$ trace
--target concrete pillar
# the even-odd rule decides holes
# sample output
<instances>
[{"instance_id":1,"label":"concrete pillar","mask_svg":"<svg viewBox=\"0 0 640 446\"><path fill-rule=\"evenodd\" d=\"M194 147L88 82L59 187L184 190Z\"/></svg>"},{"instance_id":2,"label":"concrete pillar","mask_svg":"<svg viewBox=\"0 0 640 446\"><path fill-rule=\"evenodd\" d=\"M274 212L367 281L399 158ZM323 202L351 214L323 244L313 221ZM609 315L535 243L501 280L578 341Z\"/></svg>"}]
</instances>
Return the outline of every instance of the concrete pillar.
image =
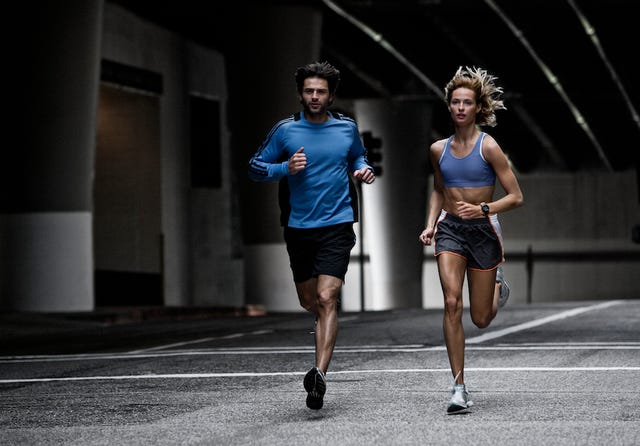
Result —
<instances>
[{"instance_id":1,"label":"concrete pillar","mask_svg":"<svg viewBox=\"0 0 640 446\"><path fill-rule=\"evenodd\" d=\"M370 131L374 138L381 138L382 173L373 184L362 187L362 221L364 237L364 253L369 254L370 262L365 281L365 310L381 310L397 308L422 308L422 280L423 248L417 238L425 223L427 200L427 182L430 171L428 156L430 137L432 102L425 98L399 98L391 101L384 99L355 100L354 109L361 133Z\"/></svg>"},{"instance_id":2,"label":"concrete pillar","mask_svg":"<svg viewBox=\"0 0 640 446\"><path fill-rule=\"evenodd\" d=\"M294 74L297 67L316 60L320 56L322 12L318 7L279 5L253 5L232 22L245 24L230 30L229 42L234 48L226 51L229 85L230 121L236 127L231 129L232 139L233 164L238 182L237 187L244 242L246 303L263 305L270 311L300 311L280 226L276 183L254 183L249 180L247 174L248 161L276 122L301 109L297 96Z\"/></svg>"},{"instance_id":3,"label":"concrete pillar","mask_svg":"<svg viewBox=\"0 0 640 446\"><path fill-rule=\"evenodd\" d=\"M14 7L7 18L19 32L14 35L16 41L8 43L15 52L14 64L9 71L17 77L11 84L9 108L13 144L6 147L8 162L3 162L2 187L3 196L0 205L0 308L21 311L80 311L93 309L92 187L95 141L95 127L100 61L100 44L103 0L71 0L63 2L37 1Z\"/></svg>"}]
</instances>

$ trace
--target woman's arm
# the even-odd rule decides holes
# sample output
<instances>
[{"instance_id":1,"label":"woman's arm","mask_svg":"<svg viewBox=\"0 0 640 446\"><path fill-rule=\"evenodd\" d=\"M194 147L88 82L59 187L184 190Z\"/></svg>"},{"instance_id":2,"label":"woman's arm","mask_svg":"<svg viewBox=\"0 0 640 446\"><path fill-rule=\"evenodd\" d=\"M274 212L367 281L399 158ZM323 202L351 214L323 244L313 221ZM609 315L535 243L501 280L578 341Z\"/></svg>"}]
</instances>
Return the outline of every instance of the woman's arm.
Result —
<instances>
[{"instance_id":1,"label":"woman's arm","mask_svg":"<svg viewBox=\"0 0 640 446\"><path fill-rule=\"evenodd\" d=\"M430 158L434 173L434 187L429 199L427 219L425 228L419 236L420 241L426 245L430 245L434 234L435 225L442 208L444 202L443 187L443 183L441 173L439 166L439 161L444 145L445 140L441 140L432 144L430 148Z\"/></svg>"},{"instance_id":2,"label":"woman's arm","mask_svg":"<svg viewBox=\"0 0 640 446\"><path fill-rule=\"evenodd\" d=\"M483 154L486 160L490 163L494 170L497 178L505 192L506 195L495 201L488 203L491 213L499 213L508 211L516 208L522 206L524 201L522 192L516 177L511 167L509 160L493 137L486 135L483 146Z\"/></svg>"}]
</instances>

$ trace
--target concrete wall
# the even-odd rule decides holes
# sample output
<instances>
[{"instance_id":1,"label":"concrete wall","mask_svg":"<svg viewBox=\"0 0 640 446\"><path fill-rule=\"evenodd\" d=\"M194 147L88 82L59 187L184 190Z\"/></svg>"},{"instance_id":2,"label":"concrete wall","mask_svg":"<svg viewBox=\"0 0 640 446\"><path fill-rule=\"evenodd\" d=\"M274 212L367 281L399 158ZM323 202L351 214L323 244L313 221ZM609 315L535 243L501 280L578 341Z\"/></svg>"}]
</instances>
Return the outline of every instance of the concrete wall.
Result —
<instances>
[{"instance_id":1,"label":"concrete wall","mask_svg":"<svg viewBox=\"0 0 640 446\"><path fill-rule=\"evenodd\" d=\"M227 123L227 102L228 98L224 58L219 54L205 48L191 44L187 48L187 83L190 97L202 98L216 103L219 107L220 155L218 167L221 175L220 186L210 187L190 187L189 192L189 220L190 240L189 249L192 304L198 306L218 306L241 307L245 304L244 275L244 257L234 174L233 174L230 144L230 134Z\"/></svg>"},{"instance_id":2,"label":"concrete wall","mask_svg":"<svg viewBox=\"0 0 640 446\"><path fill-rule=\"evenodd\" d=\"M161 217L164 302L167 306L209 305L242 306L244 298L242 264L237 237L233 237L232 186L229 141L226 123L226 104L227 92L224 61L220 54L187 41L175 34L142 20L120 7L106 2L104 16L102 58L162 75L163 91L159 96L160 138ZM221 102L221 157L223 177L219 188L195 188L191 186L189 100L191 96L208 98Z\"/></svg>"},{"instance_id":3,"label":"concrete wall","mask_svg":"<svg viewBox=\"0 0 640 446\"><path fill-rule=\"evenodd\" d=\"M95 117L99 71L99 52L103 2L99 0L84 1L72 0L63 3L43 2L37 4L23 3L11 5L6 14L14 28L21 33L5 38L6 58L14 69L6 69L7 79L6 127L12 136L11 142L3 145L0 210L0 308L19 311L87 311L93 309L93 260L91 230L91 200L95 137Z\"/></svg>"}]
</instances>

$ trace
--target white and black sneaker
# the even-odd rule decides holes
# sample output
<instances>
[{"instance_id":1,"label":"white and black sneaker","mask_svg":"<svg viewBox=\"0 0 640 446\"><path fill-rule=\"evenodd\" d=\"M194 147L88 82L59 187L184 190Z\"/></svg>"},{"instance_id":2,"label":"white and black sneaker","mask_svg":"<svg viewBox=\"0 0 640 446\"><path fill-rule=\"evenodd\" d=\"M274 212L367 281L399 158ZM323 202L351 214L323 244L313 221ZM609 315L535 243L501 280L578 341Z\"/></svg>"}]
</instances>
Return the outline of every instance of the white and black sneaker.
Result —
<instances>
[{"instance_id":1,"label":"white and black sneaker","mask_svg":"<svg viewBox=\"0 0 640 446\"><path fill-rule=\"evenodd\" d=\"M321 370L317 367L314 367L305 375L303 383L305 389L308 393L306 400L307 407L314 410L320 410L323 406L323 398L326 391L326 382L325 377Z\"/></svg>"},{"instance_id":2,"label":"white and black sneaker","mask_svg":"<svg viewBox=\"0 0 640 446\"><path fill-rule=\"evenodd\" d=\"M496 274L496 282L500 284L500 289L499 294L498 305L501 309L505 305L509 297L510 289L507 283L504 279L504 274L501 266L498 266Z\"/></svg>"},{"instance_id":3,"label":"white and black sneaker","mask_svg":"<svg viewBox=\"0 0 640 446\"><path fill-rule=\"evenodd\" d=\"M447 414L461 414L469 412L470 407L473 406L473 402L472 402L464 384L454 384L454 385L451 391L451 399L449 404L447 408Z\"/></svg>"}]
</instances>

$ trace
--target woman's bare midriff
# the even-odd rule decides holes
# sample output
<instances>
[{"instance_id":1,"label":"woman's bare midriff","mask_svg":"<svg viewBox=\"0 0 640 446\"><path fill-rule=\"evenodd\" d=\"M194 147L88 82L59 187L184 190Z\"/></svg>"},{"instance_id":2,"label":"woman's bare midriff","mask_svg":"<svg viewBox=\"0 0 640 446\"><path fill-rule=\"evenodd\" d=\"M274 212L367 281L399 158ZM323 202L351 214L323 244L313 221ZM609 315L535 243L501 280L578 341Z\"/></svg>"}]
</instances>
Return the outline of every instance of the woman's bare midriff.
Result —
<instances>
[{"instance_id":1,"label":"woman's bare midriff","mask_svg":"<svg viewBox=\"0 0 640 446\"><path fill-rule=\"evenodd\" d=\"M456 187L444 188L443 193L444 200L443 209L449 213L458 216L457 206L456 202L461 201L473 204L479 204L483 202L488 202L492 201L495 186L483 186L481 187Z\"/></svg>"}]
</instances>

